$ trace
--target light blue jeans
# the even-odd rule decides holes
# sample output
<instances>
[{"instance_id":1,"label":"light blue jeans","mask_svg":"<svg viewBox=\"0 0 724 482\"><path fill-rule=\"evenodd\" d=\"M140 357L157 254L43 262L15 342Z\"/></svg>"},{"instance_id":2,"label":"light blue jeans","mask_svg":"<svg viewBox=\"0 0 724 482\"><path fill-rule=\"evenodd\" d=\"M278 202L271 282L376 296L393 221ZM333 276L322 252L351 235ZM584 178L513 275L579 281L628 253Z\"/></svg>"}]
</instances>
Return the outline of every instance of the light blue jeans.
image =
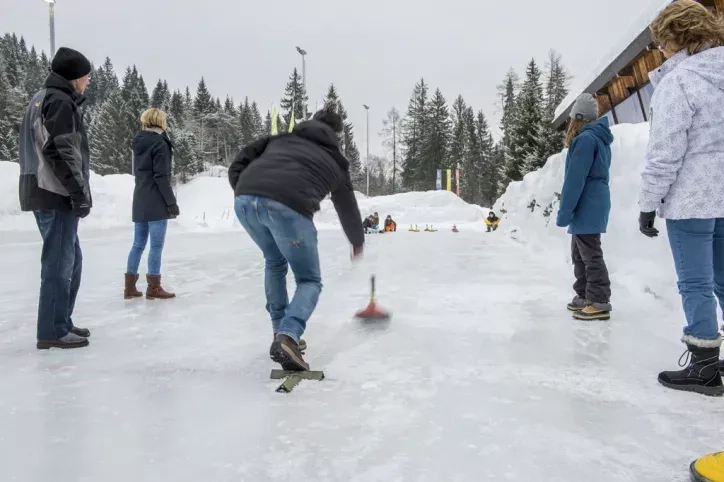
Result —
<instances>
[{"instance_id":1,"label":"light blue jeans","mask_svg":"<svg viewBox=\"0 0 724 482\"><path fill-rule=\"evenodd\" d=\"M711 340L717 338L719 330L717 320L717 300L724 310L724 219L701 219L667 220L667 230L678 278L678 286L682 299L687 325L684 330L685 334L701 339Z\"/></svg>"},{"instance_id":2,"label":"light blue jeans","mask_svg":"<svg viewBox=\"0 0 724 482\"><path fill-rule=\"evenodd\" d=\"M313 221L282 204L264 197L242 195L235 198L235 212L240 222L251 238L261 250L265 259L265 280L266 308L270 315L274 333L287 335L298 343L305 330L307 322L316 307L322 287L318 252L317 231ZM288 266L291 266L297 286L293 299L289 303L286 281Z\"/></svg>"},{"instance_id":3,"label":"light blue jeans","mask_svg":"<svg viewBox=\"0 0 724 482\"><path fill-rule=\"evenodd\" d=\"M160 275L162 254L165 241L168 220L160 220L162 221L134 223L134 240L133 245L128 257L127 266L127 273L132 274L137 274L142 256L150 236L150 249L148 257L148 269L147 273L150 275Z\"/></svg>"}]
</instances>

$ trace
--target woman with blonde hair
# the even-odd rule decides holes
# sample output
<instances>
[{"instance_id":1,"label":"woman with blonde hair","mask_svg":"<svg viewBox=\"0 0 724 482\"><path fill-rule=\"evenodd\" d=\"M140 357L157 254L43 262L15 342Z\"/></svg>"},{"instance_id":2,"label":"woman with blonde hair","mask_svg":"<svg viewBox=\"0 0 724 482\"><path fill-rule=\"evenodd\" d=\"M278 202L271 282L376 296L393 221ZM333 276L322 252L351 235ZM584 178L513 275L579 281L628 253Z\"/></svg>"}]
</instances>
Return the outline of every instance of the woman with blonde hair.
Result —
<instances>
[{"instance_id":1,"label":"woman with blonde hair","mask_svg":"<svg viewBox=\"0 0 724 482\"><path fill-rule=\"evenodd\" d=\"M167 126L166 114L158 109L148 109L141 116L142 130L137 133L132 142L133 160L133 172L135 180L132 215L135 228L133 245L128 257L125 279L124 299L130 299L143 296L136 288L136 283L139 277L138 270L142 255L150 236L150 251L148 257L147 288L146 295L147 299L165 299L174 298L175 294L167 292L161 287L161 259L166 233L168 219L177 217L180 211L171 185L172 173L172 144L166 132Z\"/></svg>"},{"instance_id":2,"label":"woman with blonde hair","mask_svg":"<svg viewBox=\"0 0 724 482\"><path fill-rule=\"evenodd\" d=\"M718 328L716 299L724 306L724 23L700 4L691 0L678 0L663 10L650 26L653 39L668 60L649 76L655 89L652 101L652 119L639 200L640 214L639 222L641 233L652 238L659 234L654 225L656 212L665 219L687 323L682 340L687 346L682 370L659 373L659 382L669 388L711 395L723 395L724 391L720 374L719 358L722 339Z\"/></svg>"},{"instance_id":3,"label":"woman with blonde hair","mask_svg":"<svg viewBox=\"0 0 724 482\"><path fill-rule=\"evenodd\" d=\"M571 251L575 280L573 287L576 295L567 306L577 320L609 320L612 308L610 302L611 292L609 275L603 255L601 235L606 233L611 205L609 188L610 168L612 158L610 145L614 141L607 117L598 119L598 103L591 94L582 94L576 101L572 109L566 140L568 151L565 166L565 174L557 218L557 227L568 227L568 233L572 236Z\"/></svg>"}]
</instances>

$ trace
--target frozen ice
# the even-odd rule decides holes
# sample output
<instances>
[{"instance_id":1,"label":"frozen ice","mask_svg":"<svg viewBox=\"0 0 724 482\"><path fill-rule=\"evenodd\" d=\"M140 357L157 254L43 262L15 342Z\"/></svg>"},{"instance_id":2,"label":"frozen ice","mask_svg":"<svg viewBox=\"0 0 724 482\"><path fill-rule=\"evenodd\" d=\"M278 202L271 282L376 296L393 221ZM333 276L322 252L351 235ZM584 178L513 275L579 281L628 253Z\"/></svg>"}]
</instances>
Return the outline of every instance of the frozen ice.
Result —
<instances>
[{"instance_id":1,"label":"frozen ice","mask_svg":"<svg viewBox=\"0 0 724 482\"><path fill-rule=\"evenodd\" d=\"M638 234L636 198L647 132L644 125L614 127L611 224L603 246L612 273L614 313L611 322L580 323L571 319L564 306L573 294L567 235L554 225L564 157L554 155L544 168L511 185L495 207L503 219L499 231L485 234L480 221L487 210L466 205L448 193L422 193L361 200L362 212L392 213L401 225L399 233L369 236L364 262L352 265L347 243L327 204L318 218L324 288L318 309L309 323L307 361L328 376L323 382L304 381L290 394L276 394L277 381L269 380L271 328L264 310L263 263L259 252L233 218L223 220L217 211L231 208L224 178L200 178L178 189L183 217L171 225L164 255L164 284L180 296L170 302L122 299L122 276L131 239L128 212L130 192L123 189L124 177L95 179L101 201L118 205L126 214L100 207L83 222L84 276L74 322L93 331L88 349L38 352L34 345L41 244L32 222L2 191L0 206L0 382L0 480L29 482L202 481L516 481L663 482L687 480L687 465L700 455L722 449L724 410L723 400L663 389L655 378L660 370L673 369L684 348L678 341L684 323L665 235L653 241ZM379 303L394 314L390 324L360 324L351 317L368 302L368 278L376 273ZM437 233L408 233L406 223L436 223ZM195 219L202 208L217 213L204 225ZM0 162L0 172L13 168ZM454 222L462 232L449 232Z\"/></svg>"}]
</instances>

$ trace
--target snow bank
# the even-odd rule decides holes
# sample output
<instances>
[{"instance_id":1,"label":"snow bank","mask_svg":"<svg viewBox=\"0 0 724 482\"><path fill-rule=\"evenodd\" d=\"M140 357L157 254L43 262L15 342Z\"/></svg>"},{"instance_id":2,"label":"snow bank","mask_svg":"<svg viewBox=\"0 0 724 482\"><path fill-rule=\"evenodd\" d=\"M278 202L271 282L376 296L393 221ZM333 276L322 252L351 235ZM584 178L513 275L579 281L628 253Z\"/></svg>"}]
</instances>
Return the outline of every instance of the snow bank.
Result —
<instances>
[{"instance_id":1,"label":"snow bank","mask_svg":"<svg viewBox=\"0 0 724 482\"><path fill-rule=\"evenodd\" d=\"M644 152L648 137L648 124L619 125L612 128L615 138L612 148L611 189L612 207L607 234L603 238L604 252L613 283L625 289L651 293L658 297L667 297L676 295L675 275L663 220L657 220L657 227L661 232L659 238L652 240L641 235L638 229L638 197L640 177L644 164ZM494 207L502 219L501 228L513 238L538 251L543 251L551 262L559 265L570 264L570 238L565 229L556 227L558 198L563 182L566 151L551 157L543 168L527 175L521 182L512 183Z\"/></svg>"},{"instance_id":2,"label":"snow bank","mask_svg":"<svg viewBox=\"0 0 724 482\"><path fill-rule=\"evenodd\" d=\"M362 215L378 212L381 217L391 214L401 228L409 224L432 224L442 229L454 225L480 226L487 211L477 206L469 205L449 191L430 191L369 198L355 191ZM178 186L176 192L182 216L171 223L174 227L195 231L238 229L239 224L233 212L233 195L223 171L219 169L210 175L199 175L186 184ZM98 229L128 226L131 221L131 210L134 181L131 175L115 175L101 176L91 173L91 181L94 208L91 215L82 222L83 229ZM0 231L25 230L37 230L32 214L21 212L18 199L18 185L19 167L17 163L0 162ZM335 210L330 200L324 200L314 220L319 228L339 229L339 221Z\"/></svg>"}]
</instances>

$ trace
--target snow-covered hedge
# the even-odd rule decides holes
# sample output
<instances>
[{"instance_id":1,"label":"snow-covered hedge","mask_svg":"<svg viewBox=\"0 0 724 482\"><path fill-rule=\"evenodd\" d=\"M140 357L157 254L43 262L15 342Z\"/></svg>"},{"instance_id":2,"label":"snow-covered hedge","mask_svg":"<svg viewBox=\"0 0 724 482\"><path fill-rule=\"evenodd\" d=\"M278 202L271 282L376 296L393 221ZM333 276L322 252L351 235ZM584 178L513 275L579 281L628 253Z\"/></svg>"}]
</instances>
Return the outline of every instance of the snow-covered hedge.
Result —
<instances>
[{"instance_id":1,"label":"snow-covered hedge","mask_svg":"<svg viewBox=\"0 0 724 482\"><path fill-rule=\"evenodd\" d=\"M644 153L648 138L648 124L619 125L612 128L615 138L612 148L611 191L612 209L607 233L603 238L604 253L611 273L612 282L620 288L650 293L662 297L676 296L675 276L663 220L657 220L657 226L661 232L659 238L652 240L641 235L638 230L638 197L640 177L644 164ZM512 183L494 207L503 220L501 228L513 238L546 255L554 263L570 263L570 239L565 229L555 227L559 196L563 181L566 151L551 157L542 169L528 174L521 182Z\"/></svg>"}]
</instances>

